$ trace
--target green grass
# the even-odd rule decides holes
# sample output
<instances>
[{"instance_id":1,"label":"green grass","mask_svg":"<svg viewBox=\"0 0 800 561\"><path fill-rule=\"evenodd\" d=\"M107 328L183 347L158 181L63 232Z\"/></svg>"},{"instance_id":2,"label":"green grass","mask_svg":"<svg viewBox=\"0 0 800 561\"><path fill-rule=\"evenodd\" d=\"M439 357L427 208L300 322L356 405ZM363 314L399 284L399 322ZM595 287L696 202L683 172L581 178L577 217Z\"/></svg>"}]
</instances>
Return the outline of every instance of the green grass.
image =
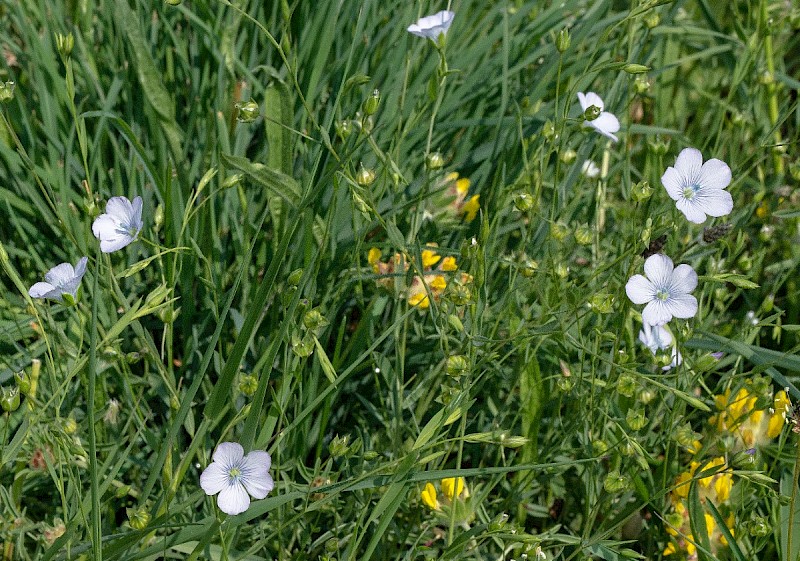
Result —
<instances>
[{"instance_id":1,"label":"green grass","mask_svg":"<svg viewBox=\"0 0 800 561\"><path fill-rule=\"evenodd\" d=\"M449 7L443 3L187 0L175 7L158 0L0 1L0 82L14 81L13 99L0 105L0 283L0 383L6 392L41 365L36 387L0 419L0 559L519 559L540 547L547 559L659 559L667 545L676 479L691 463L723 456L736 471L730 499L714 505L695 482L686 502L693 532L734 515L727 548L711 537L697 540L700 559L784 559L800 546L796 500L797 436L786 427L778 439L761 439L752 463L745 462L730 435L711 429L715 395L747 389L768 417L772 395L786 386L793 401L800 400L800 289L796 275L800 262L797 14L778 2L611 2L463 1L451 3L456 15L443 50L405 30L417 18ZM640 254L664 234L663 252L699 273L697 317L670 322L685 362L667 373L637 340L642 310L625 297L625 282L643 269ZM661 186L660 176L685 146L726 162L732 170L733 213L703 226L731 223L731 232L712 243L702 241L703 227L688 223ZM271 453L275 490L240 516L227 517L198 484L217 444L226 440ZM90 226L111 196L145 199L141 239L117 253L101 254ZM442 296L424 311L410 306L403 291L421 271L431 243L459 264ZM29 298L28 291L52 266L90 257L78 306ZM618 144L581 127L576 92L596 91L622 123ZM480 215L473 221L443 216L447 172L471 179L470 195L480 194ZM433 513L419 495L430 481L444 505L441 478L465 477L470 496ZM370 248L382 249L384 263L398 252L409 268L378 275L367 260ZM261 115L250 123L237 119L239 104L253 100ZM685 431L701 435L702 449L690 456ZM587 158L602 168L597 180L580 173ZM369 119L363 106L377 88L381 102ZM559 54L555 38L566 27L571 45ZM75 41L70 54L58 53L58 35ZM437 151L444 168L426 169L426 158ZM648 67L642 75L625 72L628 63ZM644 181L653 195L636 200Z\"/></svg>"}]
</instances>

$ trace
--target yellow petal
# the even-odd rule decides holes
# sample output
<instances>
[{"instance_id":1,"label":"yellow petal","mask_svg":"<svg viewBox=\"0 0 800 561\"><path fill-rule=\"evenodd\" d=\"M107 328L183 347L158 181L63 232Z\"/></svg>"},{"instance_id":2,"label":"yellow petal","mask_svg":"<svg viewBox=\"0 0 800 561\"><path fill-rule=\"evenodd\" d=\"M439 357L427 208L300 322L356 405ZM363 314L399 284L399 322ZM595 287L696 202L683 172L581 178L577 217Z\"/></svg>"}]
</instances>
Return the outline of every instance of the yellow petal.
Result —
<instances>
[{"instance_id":1,"label":"yellow petal","mask_svg":"<svg viewBox=\"0 0 800 561\"><path fill-rule=\"evenodd\" d=\"M449 256L444 258L438 268L442 271L449 272L457 270L457 265L455 257Z\"/></svg>"},{"instance_id":2,"label":"yellow petal","mask_svg":"<svg viewBox=\"0 0 800 561\"><path fill-rule=\"evenodd\" d=\"M461 494L464 488L464 477L459 477L457 478L446 478L442 480L441 485L444 495L451 500Z\"/></svg>"},{"instance_id":3,"label":"yellow petal","mask_svg":"<svg viewBox=\"0 0 800 561\"><path fill-rule=\"evenodd\" d=\"M439 504L437 498L437 494L434 486L429 482L428 482L421 493L421 499L425 505L434 510L439 509Z\"/></svg>"},{"instance_id":4,"label":"yellow petal","mask_svg":"<svg viewBox=\"0 0 800 561\"><path fill-rule=\"evenodd\" d=\"M464 203L461 210L465 215L465 219L468 223L475 219L480 208L479 199L480 195L476 194L471 197L468 201Z\"/></svg>"},{"instance_id":5,"label":"yellow petal","mask_svg":"<svg viewBox=\"0 0 800 561\"><path fill-rule=\"evenodd\" d=\"M382 253L380 249L374 247L369 250L368 255L368 264L373 265L379 261L381 257Z\"/></svg>"},{"instance_id":6,"label":"yellow petal","mask_svg":"<svg viewBox=\"0 0 800 561\"><path fill-rule=\"evenodd\" d=\"M437 263L441 258L437 253L431 250L426 249L421 252L422 262L423 268L427 268L431 267Z\"/></svg>"}]
</instances>

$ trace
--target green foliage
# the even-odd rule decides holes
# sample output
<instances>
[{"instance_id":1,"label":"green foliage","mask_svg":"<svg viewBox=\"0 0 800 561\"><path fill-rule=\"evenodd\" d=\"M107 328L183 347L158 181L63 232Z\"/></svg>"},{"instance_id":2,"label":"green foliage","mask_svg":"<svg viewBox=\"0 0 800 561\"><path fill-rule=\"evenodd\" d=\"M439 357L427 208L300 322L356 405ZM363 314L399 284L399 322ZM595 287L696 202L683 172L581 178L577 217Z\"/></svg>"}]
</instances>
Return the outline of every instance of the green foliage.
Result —
<instances>
[{"instance_id":1,"label":"green foliage","mask_svg":"<svg viewBox=\"0 0 800 561\"><path fill-rule=\"evenodd\" d=\"M614 2L460 1L446 39L435 42L409 35L407 25L446 4L362 1L128 0L0 1L0 284L0 387L19 388L20 406L0 416L0 559L504 559L657 559L692 532L701 559L775 558L799 547L796 432L755 440L752 455L740 449L741 426L720 427L724 400L745 388L766 423L781 388L799 400L800 248L798 133L798 15L778 2ZM637 341L642 311L625 296L625 284L655 251L692 266L699 274L697 317L669 322L683 360L652 353ZM661 186L661 175L685 146L726 162L732 170L733 213L700 226L688 223ZM199 486L199 477L221 441L270 452L275 489L242 514L227 517ZM138 241L111 255L100 253L91 225L113 195L144 198L144 226ZM86 255L90 263L75 305L30 298L27 290L54 266ZM595 91L623 124L616 144L583 125L576 93ZM716 502L703 483L718 474L687 467L717 457L739 461L730 498ZM419 498L426 483L463 476L466 492L435 512ZM686 525L675 517L682 473L688 473ZM589 159L599 168L595 177L581 171ZM468 204L481 210L469 221Z\"/></svg>"}]
</instances>

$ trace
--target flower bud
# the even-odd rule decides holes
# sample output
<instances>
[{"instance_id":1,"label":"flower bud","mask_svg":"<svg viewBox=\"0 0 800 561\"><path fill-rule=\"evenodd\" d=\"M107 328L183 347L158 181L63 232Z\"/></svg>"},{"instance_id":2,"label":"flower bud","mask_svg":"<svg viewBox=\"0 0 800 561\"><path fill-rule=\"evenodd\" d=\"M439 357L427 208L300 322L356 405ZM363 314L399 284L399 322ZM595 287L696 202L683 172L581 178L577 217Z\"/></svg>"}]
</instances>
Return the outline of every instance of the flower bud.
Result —
<instances>
[{"instance_id":1,"label":"flower bud","mask_svg":"<svg viewBox=\"0 0 800 561\"><path fill-rule=\"evenodd\" d=\"M292 335L291 345L293 353L302 358L306 358L312 354L314 349L314 339L310 334L306 334L302 339L296 333Z\"/></svg>"},{"instance_id":2,"label":"flower bud","mask_svg":"<svg viewBox=\"0 0 800 561\"><path fill-rule=\"evenodd\" d=\"M72 435L77 431L78 427L77 423L73 417L68 417L63 420L63 425L62 425L64 432L68 435Z\"/></svg>"},{"instance_id":3,"label":"flower bud","mask_svg":"<svg viewBox=\"0 0 800 561\"><path fill-rule=\"evenodd\" d=\"M31 381L29 377L26 372L22 371L14 373L14 377L16 382L17 387L22 394L26 395L30 392L31 388Z\"/></svg>"},{"instance_id":4,"label":"flower bud","mask_svg":"<svg viewBox=\"0 0 800 561\"><path fill-rule=\"evenodd\" d=\"M352 132L352 126L351 121L347 120L338 121L335 125L335 131L337 135L342 141L346 141Z\"/></svg>"},{"instance_id":5,"label":"flower bud","mask_svg":"<svg viewBox=\"0 0 800 561\"><path fill-rule=\"evenodd\" d=\"M7 81L5 82L0 82L0 103L6 102L5 103L9 102L13 99L13 95L15 86L15 82L11 81Z\"/></svg>"},{"instance_id":6,"label":"flower bud","mask_svg":"<svg viewBox=\"0 0 800 561\"><path fill-rule=\"evenodd\" d=\"M567 149L561 151L559 155L561 162L567 165L572 164L576 160L577 156L577 152L572 149Z\"/></svg>"},{"instance_id":7,"label":"flower bud","mask_svg":"<svg viewBox=\"0 0 800 561\"><path fill-rule=\"evenodd\" d=\"M529 278L533 276L537 271L539 266L538 262L530 258L526 255L522 255L520 258L520 269L521 273L524 277Z\"/></svg>"},{"instance_id":8,"label":"flower bud","mask_svg":"<svg viewBox=\"0 0 800 561\"><path fill-rule=\"evenodd\" d=\"M758 80L759 84L769 86L774 84L774 75L768 71L764 71L758 76Z\"/></svg>"},{"instance_id":9,"label":"flower bud","mask_svg":"<svg viewBox=\"0 0 800 561\"><path fill-rule=\"evenodd\" d=\"M375 459L379 457L378 453L374 451L365 451L363 455L364 460L369 461L375 460Z\"/></svg>"},{"instance_id":10,"label":"flower bud","mask_svg":"<svg viewBox=\"0 0 800 561\"><path fill-rule=\"evenodd\" d=\"M660 22L660 16L656 11L651 11L644 19L645 26L649 29L652 29L658 26Z\"/></svg>"},{"instance_id":11,"label":"flower bud","mask_svg":"<svg viewBox=\"0 0 800 561\"><path fill-rule=\"evenodd\" d=\"M443 155L438 152L433 152L426 155L425 162L426 169L431 170L431 171L441 169L445 165L445 161Z\"/></svg>"},{"instance_id":12,"label":"flower bud","mask_svg":"<svg viewBox=\"0 0 800 561\"><path fill-rule=\"evenodd\" d=\"M566 279L568 277L569 273L569 267L563 264L564 263L560 263L555 267L555 272L558 277L562 279Z\"/></svg>"},{"instance_id":13,"label":"flower bud","mask_svg":"<svg viewBox=\"0 0 800 561\"><path fill-rule=\"evenodd\" d=\"M616 470L612 470L606 477L603 484L605 490L610 493L618 493L626 491L629 486L629 482L628 477Z\"/></svg>"},{"instance_id":14,"label":"flower bud","mask_svg":"<svg viewBox=\"0 0 800 561\"><path fill-rule=\"evenodd\" d=\"M252 397L257 390L258 386L258 379L254 376L250 374L245 374L240 376L239 387L240 392L247 397Z\"/></svg>"},{"instance_id":15,"label":"flower bud","mask_svg":"<svg viewBox=\"0 0 800 561\"><path fill-rule=\"evenodd\" d=\"M57 32L55 36L57 50L62 59L66 59L70 56L74 46L74 37L72 33L69 33L65 36Z\"/></svg>"},{"instance_id":16,"label":"flower bud","mask_svg":"<svg viewBox=\"0 0 800 561\"><path fill-rule=\"evenodd\" d=\"M381 96L379 90L375 89L370 96L370 97L366 99L362 105L362 109L365 115L369 116L373 115L377 112L380 102Z\"/></svg>"},{"instance_id":17,"label":"flower bud","mask_svg":"<svg viewBox=\"0 0 800 561\"><path fill-rule=\"evenodd\" d=\"M772 533L772 528L767 519L760 517L756 517L748 523L747 528L750 535L754 537L765 537Z\"/></svg>"},{"instance_id":18,"label":"flower bud","mask_svg":"<svg viewBox=\"0 0 800 561\"><path fill-rule=\"evenodd\" d=\"M376 178L376 174L372 169L366 168L362 165L361 169L356 174L355 180L358 185L362 187L366 187L372 184Z\"/></svg>"},{"instance_id":19,"label":"flower bud","mask_svg":"<svg viewBox=\"0 0 800 561\"><path fill-rule=\"evenodd\" d=\"M160 320L165 324L169 325L173 323L179 316L181 311L181 307L176 308L168 307L164 307L159 310L158 315Z\"/></svg>"},{"instance_id":20,"label":"flower bud","mask_svg":"<svg viewBox=\"0 0 800 561\"><path fill-rule=\"evenodd\" d=\"M339 547L339 542L337 538L329 538L325 543L325 548L326 552L331 553L338 551Z\"/></svg>"},{"instance_id":21,"label":"flower bud","mask_svg":"<svg viewBox=\"0 0 800 561\"><path fill-rule=\"evenodd\" d=\"M452 355L447 358L446 367L446 371L449 376L456 378L463 376L469 372L469 363L466 357L462 355Z\"/></svg>"},{"instance_id":22,"label":"flower bud","mask_svg":"<svg viewBox=\"0 0 800 561\"><path fill-rule=\"evenodd\" d=\"M569 234L569 230L566 225L560 222L555 222L550 225L550 234L553 239L560 242L564 240Z\"/></svg>"},{"instance_id":23,"label":"flower bud","mask_svg":"<svg viewBox=\"0 0 800 561\"><path fill-rule=\"evenodd\" d=\"M136 509L128 508L126 511L130 526L136 530L142 530L147 527L147 526L150 521L151 517L148 511L143 507Z\"/></svg>"},{"instance_id":24,"label":"flower bud","mask_svg":"<svg viewBox=\"0 0 800 561\"><path fill-rule=\"evenodd\" d=\"M652 194L653 190L648 181L640 181L633 186L631 191L631 195L634 200L638 202L642 202L648 199Z\"/></svg>"},{"instance_id":25,"label":"flower bud","mask_svg":"<svg viewBox=\"0 0 800 561\"><path fill-rule=\"evenodd\" d=\"M634 91L638 94L643 94L647 92L650 88L650 84L646 77L638 76L634 82Z\"/></svg>"},{"instance_id":26,"label":"flower bud","mask_svg":"<svg viewBox=\"0 0 800 561\"><path fill-rule=\"evenodd\" d=\"M329 452L333 458L344 456L348 452L348 448L349 436L347 435L340 437L337 434L331 441L329 448Z\"/></svg>"},{"instance_id":27,"label":"flower bud","mask_svg":"<svg viewBox=\"0 0 800 561\"><path fill-rule=\"evenodd\" d=\"M571 40L570 33L566 27L559 31L556 37L555 44L557 49L559 53L563 53L570 47Z\"/></svg>"},{"instance_id":28,"label":"flower bud","mask_svg":"<svg viewBox=\"0 0 800 561\"><path fill-rule=\"evenodd\" d=\"M648 148L653 154L662 156L666 154L669 148L669 140L663 140L659 137L656 137L656 139L648 141Z\"/></svg>"},{"instance_id":29,"label":"flower bud","mask_svg":"<svg viewBox=\"0 0 800 561\"><path fill-rule=\"evenodd\" d=\"M174 411L178 411L180 409L181 405L180 401L177 395L172 395L169 400L169 405L170 409Z\"/></svg>"},{"instance_id":30,"label":"flower bud","mask_svg":"<svg viewBox=\"0 0 800 561\"><path fill-rule=\"evenodd\" d=\"M4 388L0 388L0 406L4 412L8 413L16 411L20 405L20 394L19 389L16 387Z\"/></svg>"},{"instance_id":31,"label":"flower bud","mask_svg":"<svg viewBox=\"0 0 800 561\"><path fill-rule=\"evenodd\" d=\"M593 121L599 117L602 112L600 108L594 105L590 105L592 106L587 107L583 115L586 121Z\"/></svg>"},{"instance_id":32,"label":"flower bud","mask_svg":"<svg viewBox=\"0 0 800 561\"><path fill-rule=\"evenodd\" d=\"M647 424L648 420L643 410L638 408L632 408L627 411L626 417L626 421L628 425L632 430L637 431L643 428Z\"/></svg>"},{"instance_id":33,"label":"flower bud","mask_svg":"<svg viewBox=\"0 0 800 561\"><path fill-rule=\"evenodd\" d=\"M329 321L315 308L305 313L303 317L303 323L306 328L313 332L318 333L329 325Z\"/></svg>"},{"instance_id":34,"label":"flower bud","mask_svg":"<svg viewBox=\"0 0 800 561\"><path fill-rule=\"evenodd\" d=\"M532 209L536 206L536 202L533 196L528 193L522 192L518 192L513 197L514 205L517 210L521 212L526 212Z\"/></svg>"},{"instance_id":35,"label":"flower bud","mask_svg":"<svg viewBox=\"0 0 800 561\"><path fill-rule=\"evenodd\" d=\"M554 123L548 119L542 126L542 134L545 139L552 142L557 139L557 137Z\"/></svg>"},{"instance_id":36,"label":"flower bud","mask_svg":"<svg viewBox=\"0 0 800 561\"><path fill-rule=\"evenodd\" d=\"M601 439L593 439L592 442L592 449L594 456L598 456L602 455L606 453L608 449L608 444Z\"/></svg>"},{"instance_id":37,"label":"flower bud","mask_svg":"<svg viewBox=\"0 0 800 561\"><path fill-rule=\"evenodd\" d=\"M593 235L591 228L587 225L581 225L576 229L574 234L576 242L581 245L588 245L592 243Z\"/></svg>"},{"instance_id":38,"label":"flower bud","mask_svg":"<svg viewBox=\"0 0 800 561\"><path fill-rule=\"evenodd\" d=\"M260 113L258 104L251 100L237 103L234 107L238 110L237 117L237 121L244 123L250 123L256 120Z\"/></svg>"},{"instance_id":39,"label":"flower bud","mask_svg":"<svg viewBox=\"0 0 800 561\"><path fill-rule=\"evenodd\" d=\"M626 73L634 75L638 74L642 74L647 72L651 69L644 65L631 63L627 63L623 68Z\"/></svg>"},{"instance_id":40,"label":"flower bud","mask_svg":"<svg viewBox=\"0 0 800 561\"><path fill-rule=\"evenodd\" d=\"M638 385L634 377L628 374L621 374L618 380L617 387L618 393L624 396L629 398L633 397Z\"/></svg>"},{"instance_id":41,"label":"flower bud","mask_svg":"<svg viewBox=\"0 0 800 561\"><path fill-rule=\"evenodd\" d=\"M287 279L288 286L298 286L301 279L304 271L301 267L291 272Z\"/></svg>"},{"instance_id":42,"label":"flower bud","mask_svg":"<svg viewBox=\"0 0 800 561\"><path fill-rule=\"evenodd\" d=\"M589 303L591 310L599 314L607 314L613 311L614 296L610 294L600 292L602 293L597 293L592 296Z\"/></svg>"}]
</instances>

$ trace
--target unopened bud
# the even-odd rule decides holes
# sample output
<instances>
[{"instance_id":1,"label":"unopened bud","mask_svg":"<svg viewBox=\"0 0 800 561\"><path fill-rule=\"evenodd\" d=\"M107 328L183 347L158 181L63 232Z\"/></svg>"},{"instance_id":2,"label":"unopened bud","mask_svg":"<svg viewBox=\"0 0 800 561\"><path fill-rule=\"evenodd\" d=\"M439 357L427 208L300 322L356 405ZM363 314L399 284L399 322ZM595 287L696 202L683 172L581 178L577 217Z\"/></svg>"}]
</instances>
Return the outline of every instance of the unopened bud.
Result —
<instances>
[{"instance_id":1,"label":"unopened bud","mask_svg":"<svg viewBox=\"0 0 800 561\"><path fill-rule=\"evenodd\" d=\"M287 283L291 286L297 286L301 279L304 271L301 267L291 272L287 279Z\"/></svg>"},{"instance_id":2,"label":"unopened bud","mask_svg":"<svg viewBox=\"0 0 800 561\"><path fill-rule=\"evenodd\" d=\"M374 115L377 111L380 103L381 97L379 90L375 89L370 96L370 97L365 100L362 106L362 109L365 114L369 116Z\"/></svg>"},{"instance_id":3,"label":"unopened bud","mask_svg":"<svg viewBox=\"0 0 800 561\"><path fill-rule=\"evenodd\" d=\"M561 151L559 155L561 162L568 165L573 163L577 157L577 152L572 149L567 149Z\"/></svg>"},{"instance_id":4,"label":"unopened bud","mask_svg":"<svg viewBox=\"0 0 800 561\"><path fill-rule=\"evenodd\" d=\"M425 159L425 165L428 170L437 170L442 168L445 164L445 160L442 154L438 152L434 152L427 155Z\"/></svg>"},{"instance_id":5,"label":"unopened bud","mask_svg":"<svg viewBox=\"0 0 800 561\"><path fill-rule=\"evenodd\" d=\"M237 121L244 123L250 123L256 120L260 113L258 104L251 100L244 102L240 102L235 105L238 112L237 115Z\"/></svg>"},{"instance_id":6,"label":"unopened bud","mask_svg":"<svg viewBox=\"0 0 800 561\"><path fill-rule=\"evenodd\" d=\"M568 277L569 273L569 267L562 263L560 263L555 267L555 272L558 277L562 279L566 279Z\"/></svg>"},{"instance_id":7,"label":"unopened bud","mask_svg":"<svg viewBox=\"0 0 800 561\"><path fill-rule=\"evenodd\" d=\"M8 388L0 388L0 406L4 412L10 413L16 411L20 405L20 393L18 388L15 386Z\"/></svg>"},{"instance_id":8,"label":"unopened bud","mask_svg":"<svg viewBox=\"0 0 800 561\"><path fill-rule=\"evenodd\" d=\"M634 377L633 377L628 374L623 374L618 378L617 389L618 393L629 398L633 397L638 385Z\"/></svg>"},{"instance_id":9,"label":"unopened bud","mask_svg":"<svg viewBox=\"0 0 800 561\"><path fill-rule=\"evenodd\" d=\"M526 212L534 208L536 204L534 197L530 193L520 192L520 193L516 193L513 197L514 204L516 209L521 212Z\"/></svg>"},{"instance_id":10,"label":"unopened bud","mask_svg":"<svg viewBox=\"0 0 800 561\"><path fill-rule=\"evenodd\" d=\"M254 376L249 374L245 374L240 377L239 388L240 392L244 395L248 397L252 397L257 390L258 386L258 379Z\"/></svg>"},{"instance_id":11,"label":"unopened bud","mask_svg":"<svg viewBox=\"0 0 800 561\"><path fill-rule=\"evenodd\" d=\"M651 11L644 19L645 26L649 29L652 29L658 26L660 22L660 16L656 11Z\"/></svg>"},{"instance_id":12,"label":"unopened bud","mask_svg":"<svg viewBox=\"0 0 800 561\"><path fill-rule=\"evenodd\" d=\"M556 47L559 53L563 53L569 48L571 41L570 33L567 28L562 28L558 33L555 41Z\"/></svg>"},{"instance_id":13,"label":"unopened bud","mask_svg":"<svg viewBox=\"0 0 800 561\"><path fill-rule=\"evenodd\" d=\"M12 100L15 87L15 82L11 81L4 82L0 82L0 103L6 103Z\"/></svg>"},{"instance_id":14,"label":"unopened bud","mask_svg":"<svg viewBox=\"0 0 800 561\"><path fill-rule=\"evenodd\" d=\"M372 184L376 177L376 173L371 169L363 167L357 172L355 179L356 182L359 186L366 187Z\"/></svg>"},{"instance_id":15,"label":"unopened bud","mask_svg":"<svg viewBox=\"0 0 800 561\"><path fill-rule=\"evenodd\" d=\"M344 141L349 137L352 132L352 126L351 121L347 120L343 120L335 123L335 130L337 135Z\"/></svg>"},{"instance_id":16,"label":"unopened bud","mask_svg":"<svg viewBox=\"0 0 800 561\"><path fill-rule=\"evenodd\" d=\"M638 94L642 94L646 93L649 89L650 85L649 81L644 77L640 76L635 79L634 84L634 91Z\"/></svg>"},{"instance_id":17,"label":"unopened bud","mask_svg":"<svg viewBox=\"0 0 800 561\"><path fill-rule=\"evenodd\" d=\"M329 325L329 321L321 314L319 310L315 308L306 312L303 318L303 323L306 328L316 333L319 332Z\"/></svg>"},{"instance_id":18,"label":"unopened bud","mask_svg":"<svg viewBox=\"0 0 800 561\"><path fill-rule=\"evenodd\" d=\"M628 425L632 430L637 431L641 429L646 425L648 420L643 410L637 408L629 409L626 415L626 421Z\"/></svg>"},{"instance_id":19,"label":"unopened bud","mask_svg":"<svg viewBox=\"0 0 800 561\"><path fill-rule=\"evenodd\" d=\"M640 181L633 186L631 191L631 195L634 200L638 202L642 202L648 199L652 194L653 190L648 181Z\"/></svg>"},{"instance_id":20,"label":"unopened bud","mask_svg":"<svg viewBox=\"0 0 800 561\"><path fill-rule=\"evenodd\" d=\"M65 59L70 56L74 46L74 37L72 33L68 33L66 36L59 33L56 33L55 37L57 50L62 58Z\"/></svg>"},{"instance_id":21,"label":"unopened bud","mask_svg":"<svg viewBox=\"0 0 800 561\"><path fill-rule=\"evenodd\" d=\"M588 225L581 225L576 229L574 234L576 242L581 245L588 245L592 243L593 237L593 233L591 229Z\"/></svg>"},{"instance_id":22,"label":"unopened bud","mask_svg":"<svg viewBox=\"0 0 800 561\"><path fill-rule=\"evenodd\" d=\"M348 452L348 448L349 436L347 435L340 437L337 434L331 441L329 447L329 451L332 457L339 457L344 456Z\"/></svg>"},{"instance_id":23,"label":"unopened bud","mask_svg":"<svg viewBox=\"0 0 800 561\"><path fill-rule=\"evenodd\" d=\"M559 242L564 240L569 234L569 230L567 226L560 222L555 222L550 225L550 234L552 238Z\"/></svg>"},{"instance_id":24,"label":"unopened bud","mask_svg":"<svg viewBox=\"0 0 800 561\"><path fill-rule=\"evenodd\" d=\"M469 372L469 363L466 357L462 355L453 355L447 358L446 371L449 376L456 378L463 376Z\"/></svg>"},{"instance_id":25,"label":"unopened bud","mask_svg":"<svg viewBox=\"0 0 800 561\"><path fill-rule=\"evenodd\" d=\"M626 73L635 75L636 74L642 74L647 72L651 69L644 65L631 63L627 63L623 68Z\"/></svg>"},{"instance_id":26,"label":"unopened bud","mask_svg":"<svg viewBox=\"0 0 800 561\"><path fill-rule=\"evenodd\" d=\"M130 526L136 530L142 530L147 526L150 521L151 517L148 511L144 507L136 509L126 509L127 514Z\"/></svg>"},{"instance_id":27,"label":"unopened bud","mask_svg":"<svg viewBox=\"0 0 800 561\"><path fill-rule=\"evenodd\" d=\"M628 489L629 485L629 481L627 477L616 470L612 470L606 477L603 484L605 490L610 493L619 493Z\"/></svg>"}]
</instances>

